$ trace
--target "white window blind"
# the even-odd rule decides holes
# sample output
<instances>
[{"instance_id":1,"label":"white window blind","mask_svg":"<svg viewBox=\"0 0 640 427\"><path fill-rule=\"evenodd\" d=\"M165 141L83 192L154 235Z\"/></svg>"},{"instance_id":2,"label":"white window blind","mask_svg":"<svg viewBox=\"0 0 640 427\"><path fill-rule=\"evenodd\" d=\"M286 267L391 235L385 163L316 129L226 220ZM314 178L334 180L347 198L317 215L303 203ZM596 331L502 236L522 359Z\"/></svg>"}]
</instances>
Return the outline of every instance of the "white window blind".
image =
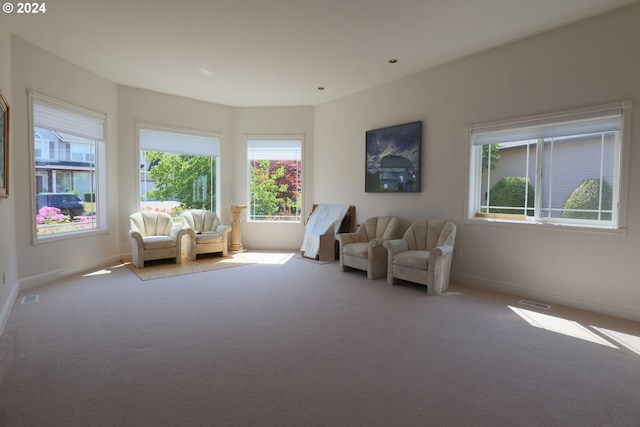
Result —
<instances>
[{"instance_id":1,"label":"white window blind","mask_svg":"<svg viewBox=\"0 0 640 427\"><path fill-rule=\"evenodd\" d=\"M65 104L55 102L45 99L31 93L33 109L33 126L37 127L98 141L104 141L104 132L106 117L105 115Z\"/></svg>"},{"instance_id":2,"label":"white window blind","mask_svg":"<svg viewBox=\"0 0 640 427\"><path fill-rule=\"evenodd\" d=\"M220 141L218 137L212 135L200 134L156 128L144 127L139 127L139 142L141 150L178 153L183 154L207 156L219 156L220 148Z\"/></svg>"},{"instance_id":3,"label":"white window blind","mask_svg":"<svg viewBox=\"0 0 640 427\"><path fill-rule=\"evenodd\" d=\"M617 131L621 129L622 109L616 109L602 112L583 114L567 117L561 117L510 124L504 124L496 126L481 126L476 128L472 127L471 132L473 145L483 145L514 141L519 141L584 134Z\"/></svg>"},{"instance_id":4,"label":"white window blind","mask_svg":"<svg viewBox=\"0 0 640 427\"><path fill-rule=\"evenodd\" d=\"M301 140L279 140L257 139L252 139L247 142L248 152L248 157L249 161L256 160L301 160L302 154L302 144Z\"/></svg>"}]
</instances>

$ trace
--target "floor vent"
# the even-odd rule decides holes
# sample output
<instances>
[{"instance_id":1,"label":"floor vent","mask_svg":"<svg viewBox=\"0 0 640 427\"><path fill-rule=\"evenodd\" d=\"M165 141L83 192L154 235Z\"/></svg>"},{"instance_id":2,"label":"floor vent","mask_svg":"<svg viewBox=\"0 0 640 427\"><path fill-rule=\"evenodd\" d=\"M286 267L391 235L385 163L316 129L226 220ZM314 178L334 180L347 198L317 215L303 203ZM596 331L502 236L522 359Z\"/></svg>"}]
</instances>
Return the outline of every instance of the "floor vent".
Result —
<instances>
[{"instance_id":1,"label":"floor vent","mask_svg":"<svg viewBox=\"0 0 640 427\"><path fill-rule=\"evenodd\" d=\"M38 302L39 295L31 295L29 296L24 296L22 299L21 303L24 304L29 303L33 303Z\"/></svg>"},{"instance_id":2,"label":"floor vent","mask_svg":"<svg viewBox=\"0 0 640 427\"><path fill-rule=\"evenodd\" d=\"M551 308L551 306L549 305L537 302L525 300L520 300L519 303L525 305L538 308L547 310Z\"/></svg>"}]
</instances>

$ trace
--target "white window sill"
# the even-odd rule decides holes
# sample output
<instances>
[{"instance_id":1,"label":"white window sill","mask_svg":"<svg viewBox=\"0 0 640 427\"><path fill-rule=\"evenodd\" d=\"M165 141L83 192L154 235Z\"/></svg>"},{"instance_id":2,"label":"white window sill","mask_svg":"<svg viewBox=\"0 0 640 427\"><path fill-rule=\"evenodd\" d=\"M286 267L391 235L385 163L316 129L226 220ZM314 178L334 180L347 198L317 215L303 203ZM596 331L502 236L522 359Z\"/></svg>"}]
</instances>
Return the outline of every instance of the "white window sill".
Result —
<instances>
[{"instance_id":1,"label":"white window sill","mask_svg":"<svg viewBox=\"0 0 640 427\"><path fill-rule=\"evenodd\" d=\"M32 243L34 246L39 244L79 238L87 237L102 234L107 234L110 232L106 229L99 229L86 230L82 230L62 233L56 234L51 234L40 236L34 237Z\"/></svg>"},{"instance_id":2,"label":"white window sill","mask_svg":"<svg viewBox=\"0 0 640 427\"><path fill-rule=\"evenodd\" d=\"M552 229L560 229L570 231L603 233L625 235L627 234L627 229L623 227L600 225L595 225L587 224L583 225L564 223L550 222L546 222L530 220L526 221L496 218L480 218L475 217L464 220L465 224L497 226L518 227L534 228L547 230Z\"/></svg>"}]
</instances>

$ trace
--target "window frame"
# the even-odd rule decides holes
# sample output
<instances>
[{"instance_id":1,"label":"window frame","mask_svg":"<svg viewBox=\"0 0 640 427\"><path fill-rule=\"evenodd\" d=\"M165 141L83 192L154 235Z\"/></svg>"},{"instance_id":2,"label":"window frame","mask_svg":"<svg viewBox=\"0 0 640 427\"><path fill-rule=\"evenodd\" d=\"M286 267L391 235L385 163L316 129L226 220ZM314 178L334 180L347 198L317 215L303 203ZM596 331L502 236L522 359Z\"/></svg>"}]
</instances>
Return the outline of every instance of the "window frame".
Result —
<instances>
[{"instance_id":1,"label":"window frame","mask_svg":"<svg viewBox=\"0 0 640 427\"><path fill-rule=\"evenodd\" d=\"M504 120L468 124L467 129L467 162L466 193L463 222L471 224L504 224L529 227L562 227L568 229L626 233L629 165L630 136L632 109L632 101L626 100L616 103ZM482 145L474 144L474 137L478 131L491 133L492 130L507 131L527 127L534 127L538 124L567 123L579 118L600 117L609 115L615 111L620 111L620 122L618 144L615 150L613 184L613 211L611 223L607 224L593 220L587 220L556 218L541 218L542 201L540 201L542 189L541 170L544 165L542 161L543 150L537 146L544 143L540 139L535 143L536 168L534 172L536 180L534 208L535 212L533 217L504 214L479 214L479 208L482 203Z\"/></svg>"},{"instance_id":2,"label":"window frame","mask_svg":"<svg viewBox=\"0 0 640 427\"><path fill-rule=\"evenodd\" d=\"M138 212L141 210L141 184L140 180L141 176L139 168L140 155L142 150L141 145L141 130L145 130L173 134L181 134L186 137L205 138L209 138L216 141L215 153L211 156L216 158L215 173L215 187L213 187L214 195L215 213L221 219L221 186L220 182L221 170L221 160L222 135L220 132L200 130L196 129L157 124L139 121L136 121L135 125L136 141L136 154L137 164L136 168L137 180L136 203ZM198 153L179 152L183 154L197 155Z\"/></svg>"},{"instance_id":3,"label":"window frame","mask_svg":"<svg viewBox=\"0 0 640 427\"><path fill-rule=\"evenodd\" d=\"M263 135L255 134L245 135L246 185L247 197L246 221L252 223L266 223L289 224L301 224L304 220L304 173L305 169L304 158L305 138L304 134ZM251 210L251 159L249 149L250 141L269 143L267 142L286 141L299 142L300 146L300 157L301 171L299 175L300 183L300 212L299 219L295 220L280 220L258 219L252 219Z\"/></svg>"},{"instance_id":4,"label":"window frame","mask_svg":"<svg viewBox=\"0 0 640 427\"><path fill-rule=\"evenodd\" d=\"M29 137L30 172L30 201L32 216L32 244L37 245L41 243L72 239L91 235L108 233L109 220L108 216L107 174L107 167L106 154L108 137L106 124L108 120L108 115L42 94L32 90L28 90L28 115ZM46 107L56 109L62 114L68 113L69 117L82 115L86 119L100 123L102 139L94 139L94 151L93 170L88 172L93 173L95 179L95 183L96 225L94 229L76 230L39 236L36 218L38 212L36 200L37 196L37 178L35 138L35 120L34 105L39 103ZM64 133L59 128L57 131ZM80 137L84 135L73 135Z\"/></svg>"}]
</instances>

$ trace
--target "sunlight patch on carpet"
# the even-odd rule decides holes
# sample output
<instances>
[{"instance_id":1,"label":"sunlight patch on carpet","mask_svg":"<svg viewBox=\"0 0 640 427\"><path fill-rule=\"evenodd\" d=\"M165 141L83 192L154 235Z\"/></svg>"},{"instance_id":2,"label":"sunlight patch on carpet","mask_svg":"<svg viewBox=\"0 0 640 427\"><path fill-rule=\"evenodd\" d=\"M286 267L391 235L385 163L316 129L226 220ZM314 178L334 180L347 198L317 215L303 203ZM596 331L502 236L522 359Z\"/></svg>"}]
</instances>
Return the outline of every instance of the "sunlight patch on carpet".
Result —
<instances>
[{"instance_id":1,"label":"sunlight patch on carpet","mask_svg":"<svg viewBox=\"0 0 640 427\"><path fill-rule=\"evenodd\" d=\"M599 327L593 326L591 327L618 343L626 347L630 350L639 355L640 355L640 337L633 335Z\"/></svg>"},{"instance_id":2,"label":"sunlight patch on carpet","mask_svg":"<svg viewBox=\"0 0 640 427\"><path fill-rule=\"evenodd\" d=\"M250 252L244 254L260 264L284 264L294 257L295 253L265 252Z\"/></svg>"},{"instance_id":3,"label":"sunlight patch on carpet","mask_svg":"<svg viewBox=\"0 0 640 427\"><path fill-rule=\"evenodd\" d=\"M102 275L111 274L113 270L118 268L125 267L125 261L123 260L121 264L117 264L107 268L98 270L84 274L81 276L84 277L100 276ZM127 262L130 262L130 259L127 259Z\"/></svg>"},{"instance_id":4,"label":"sunlight patch on carpet","mask_svg":"<svg viewBox=\"0 0 640 427\"><path fill-rule=\"evenodd\" d=\"M515 307L509 306L511 310L532 326L550 331L577 338L605 346L616 348L617 347L578 323L570 320Z\"/></svg>"},{"instance_id":5,"label":"sunlight patch on carpet","mask_svg":"<svg viewBox=\"0 0 640 427\"><path fill-rule=\"evenodd\" d=\"M242 254L235 254L227 257L213 256L206 256L193 261L183 258L181 263L177 264L171 260L166 260L150 261L146 263L144 268L137 268L131 264L131 259L124 259L123 263L142 280L149 280L172 277L221 269L242 266L256 263L257 261L248 255Z\"/></svg>"},{"instance_id":6,"label":"sunlight patch on carpet","mask_svg":"<svg viewBox=\"0 0 640 427\"><path fill-rule=\"evenodd\" d=\"M101 270L96 271L89 273L85 274L81 277L87 277L103 275L107 274L111 274L111 270L107 269L103 269Z\"/></svg>"}]
</instances>

